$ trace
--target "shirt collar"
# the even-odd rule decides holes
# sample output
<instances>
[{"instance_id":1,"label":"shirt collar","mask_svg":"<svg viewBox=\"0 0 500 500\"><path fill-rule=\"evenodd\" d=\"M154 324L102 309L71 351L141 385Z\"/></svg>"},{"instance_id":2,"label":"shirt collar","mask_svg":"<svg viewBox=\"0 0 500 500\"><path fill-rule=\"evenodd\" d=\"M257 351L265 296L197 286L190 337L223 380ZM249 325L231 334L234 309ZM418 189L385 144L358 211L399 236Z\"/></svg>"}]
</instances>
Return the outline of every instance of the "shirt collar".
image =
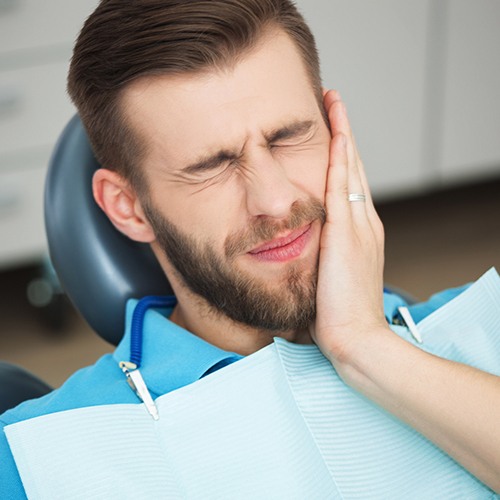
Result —
<instances>
[{"instance_id":1,"label":"shirt collar","mask_svg":"<svg viewBox=\"0 0 500 500\"><path fill-rule=\"evenodd\" d=\"M140 369L149 390L158 395L164 394L194 382L205 375L242 358L240 355L220 349L172 322L168 318L172 311L172 307L163 309L149 309L145 314L143 326L142 364ZM114 357L117 363L130 360L131 324L132 316L138 301L131 298L127 303L124 336L114 353ZM384 310L387 319L390 324L399 307L408 303L398 295L390 292L384 294Z\"/></svg>"},{"instance_id":2,"label":"shirt collar","mask_svg":"<svg viewBox=\"0 0 500 500\"><path fill-rule=\"evenodd\" d=\"M398 308L401 306L408 306L407 302L398 294L388 290L384 289L383 297L384 313L385 317L389 324L391 324L395 315L398 313Z\"/></svg>"},{"instance_id":3,"label":"shirt collar","mask_svg":"<svg viewBox=\"0 0 500 500\"><path fill-rule=\"evenodd\" d=\"M240 355L220 349L172 322L168 318L173 309L149 309L146 313L143 325L143 343L141 372L149 390L157 395L161 395L189 384L199 379L216 367L221 367L241 359ZM130 360L131 320L134 309L138 301L133 298L127 302L125 328L125 334L114 353L114 357L117 363Z\"/></svg>"}]
</instances>

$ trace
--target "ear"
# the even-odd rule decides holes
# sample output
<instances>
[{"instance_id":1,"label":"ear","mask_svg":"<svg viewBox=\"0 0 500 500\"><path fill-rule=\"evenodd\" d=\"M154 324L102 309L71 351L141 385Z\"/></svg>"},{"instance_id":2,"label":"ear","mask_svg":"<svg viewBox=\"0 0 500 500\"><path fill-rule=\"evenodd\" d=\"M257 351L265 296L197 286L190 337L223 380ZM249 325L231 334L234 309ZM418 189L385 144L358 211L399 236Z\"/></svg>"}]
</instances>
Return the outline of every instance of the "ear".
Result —
<instances>
[{"instance_id":1,"label":"ear","mask_svg":"<svg viewBox=\"0 0 500 500\"><path fill-rule=\"evenodd\" d=\"M93 193L95 201L106 214L115 227L121 232L133 240L137 241L151 243L156 239L153 231L143 212L141 204L135 191L127 180L117 173L108 169L100 168L95 173L93 177Z\"/></svg>"}]
</instances>

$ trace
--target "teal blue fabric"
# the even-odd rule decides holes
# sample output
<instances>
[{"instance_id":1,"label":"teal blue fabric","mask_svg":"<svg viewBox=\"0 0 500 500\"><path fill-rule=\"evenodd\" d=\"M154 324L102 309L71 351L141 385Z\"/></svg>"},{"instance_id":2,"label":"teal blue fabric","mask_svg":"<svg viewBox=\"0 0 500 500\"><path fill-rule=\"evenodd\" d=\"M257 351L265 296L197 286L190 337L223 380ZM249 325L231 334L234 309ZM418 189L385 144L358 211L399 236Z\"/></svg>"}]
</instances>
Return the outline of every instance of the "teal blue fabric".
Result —
<instances>
[{"instance_id":1,"label":"teal blue fabric","mask_svg":"<svg viewBox=\"0 0 500 500\"><path fill-rule=\"evenodd\" d=\"M433 295L423 302L413 304L409 303L402 297L395 292L385 289L384 294L384 313L386 318L389 323L393 322L394 318L398 316L398 307L404 306L408 308L415 323L419 322L470 287L471 283L464 285L444 290Z\"/></svg>"},{"instance_id":2,"label":"teal blue fabric","mask_svg":"<svg viewBox=\"0 0 500 500\"><path fill-rule=\"evenodd\" d=\"M238 360L240 356L218 349L170 322L166 317L170 311L149 311L146 316L143 361L143 375L154 397L167 393L196 381L205 374ZM130 318L135 302L131 301L127 309L127 328L124 338L113 355L106 355L94 365L77 372L59 389L41 399L25 403L1 416L0 425L4 426L39 416L72 409L111 404L137 404L137 398L125 382L123 374L118 366L118 361L128 360L130 337ZM0 435L0 498L25 498L24 490L3 431ZM392 318L397 311L397 307L406 303L395 294L384 294L385 317ZM433 303L426 306L425 313L432 312L439 302L435 299ZM456 291L442 292L448 301L460 292Z\"/></svg>"},{"instance_id":3,"label":"teal blue fabric","mask_svg":"<svg viewBox=\"0 0 500 500\"><path fill-rule=\"evenodd\" d=\"M470 284L452 288L432 295L427 301L412 305L409 307L413 320L417 323L419 322L436 310L441 307L468 288L469 288Z\"/></svg>"},{"instance_id":4,"label":"teal blue fabric","mask_svg":"<svg viewBox=\"0 0 500 500\"><path fill-rule=\"evenodd\" d=\"M0 424L2 428L0 435L0 499L18 499L26 498L16 467L3 431L3 427L10 424L39 416L71 409L107 404L136 403L138 399L126 382L118 363L129 359L130 347L130 325L132 313L137 301L132 299L127 305L126 330L124 337L113 354L104 355L95 365L79 370L66 381L63 386L42 398L24 403L0 416ZM241 356L219 349L172 323L167 318L171 311L147 311L144 327L143 374L154 397L167 393L197 380L215 366L223 366L241 358Z\"/></svg>"}]
</instances>

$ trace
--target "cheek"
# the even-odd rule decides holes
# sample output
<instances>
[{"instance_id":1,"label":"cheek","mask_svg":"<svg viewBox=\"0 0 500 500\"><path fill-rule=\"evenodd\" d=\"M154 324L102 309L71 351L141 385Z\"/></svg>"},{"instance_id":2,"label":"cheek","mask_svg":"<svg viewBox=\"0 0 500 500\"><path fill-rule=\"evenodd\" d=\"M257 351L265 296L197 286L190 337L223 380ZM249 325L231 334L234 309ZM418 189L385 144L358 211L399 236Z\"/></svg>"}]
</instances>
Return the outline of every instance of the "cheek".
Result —
<instances>
[{"instance_id":1,"label":"cheek","mask_svg":"<svg viewBox=\"0 0 500 500\"><path fill-rule=\"evenodd\" d=\"M329 158L328 151L328 147L319 147L292 158L292 156L287 163L286 168L289 175L289 179L302 191L318 199L323 202L324 200L325 189Z\"/></svg>"},{"instance_id":2,"label":"cheek","mask_svg":"<svg viewBox=\"0 0 500 500\"><path fill-rule=\"evenodd\" d=\"M198 193L196 196L179 199L177 205L173 211L176 217L175 222L185 231L194 236L203 245L209 245L218 253L222 251L224 243L227 237L234 229L239 227L237 218L240 208L237 198L233 190L220 190L215 191L209 190L205 193Z\"/></svg>"},{"instance_id":3,"label":"cheek","mask_svg":"<svg viewBox=\"0 0 500 500\"><path fill-rule=\"evenodd\" d=\"M326 147L325 150L318 154L318 159L316 176L314 189L316 190L316 197L324 202L325 193L327 176L329 163L329 151Z\"/></svg>"}]
</instances>

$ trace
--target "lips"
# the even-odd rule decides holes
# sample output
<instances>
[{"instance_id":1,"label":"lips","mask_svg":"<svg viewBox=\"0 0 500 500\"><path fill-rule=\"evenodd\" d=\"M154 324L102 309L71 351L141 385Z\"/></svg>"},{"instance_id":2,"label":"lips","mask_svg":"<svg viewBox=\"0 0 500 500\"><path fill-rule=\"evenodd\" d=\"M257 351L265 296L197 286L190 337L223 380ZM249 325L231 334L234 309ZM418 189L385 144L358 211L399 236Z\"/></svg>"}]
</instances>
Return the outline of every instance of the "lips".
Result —
<instances>
[{"instance_id":1,"label":"lips","mask_svg":"<svg viewBox=\"0 0 500 500\"><path fill-rule=\"evenodd\" d=\"M311 224L309 224L293 231L283 237L276 238L257 247L248 252L251 255L261 260L272 261L285 261L299 256L304 248L310 236Z\"/></svg>"}]
</instances>

